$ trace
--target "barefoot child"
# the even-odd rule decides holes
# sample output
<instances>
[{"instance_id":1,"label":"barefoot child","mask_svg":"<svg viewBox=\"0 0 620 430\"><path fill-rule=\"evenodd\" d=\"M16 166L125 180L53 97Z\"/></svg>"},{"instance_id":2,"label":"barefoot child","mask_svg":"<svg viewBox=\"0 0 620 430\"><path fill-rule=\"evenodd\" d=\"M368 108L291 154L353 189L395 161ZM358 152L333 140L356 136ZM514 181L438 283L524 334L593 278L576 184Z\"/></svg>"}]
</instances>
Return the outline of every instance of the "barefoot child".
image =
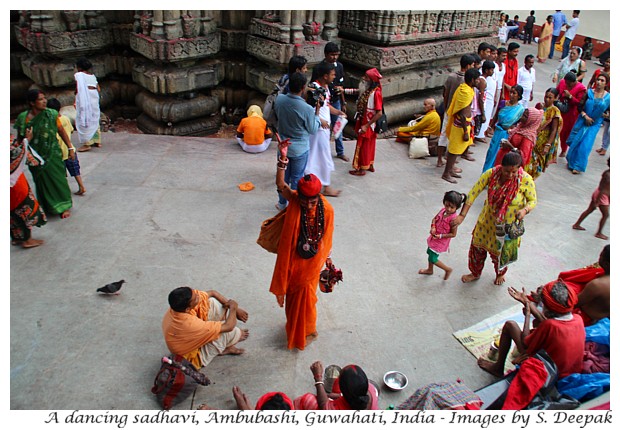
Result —
<instances>
[{"instance_id":1,"label":"barefoot child","mask_svg":"<svg viewBox=\"0 0 620 430\"><path fill-rule=\"evenodd\" d=\"M466 195L455 191L449 191L444 196L443 201L444 207L433 219L431 225L430 235L427 240L428 246L427 252L428 256L428 268L419 270L418 274L432 275L434 265L445 271L444 281L449 278L453 269L447 266L439 260L439 254L448 250L451 238L455 237L457 232L457 226L451 227L451 222L457 215L456 211L459 209L467 197Z\"/></svg>"},{"instance_id":2,"label":"barefoot child","mask_svg":"<svg viewBox=\"0 0 620 430\"><path fill-rule=\"evenodd\" d=\"M595 237L605 240L610 239L602 233L603 227L604 227L609 216L610 194L610 169L603 172L598 188L594 192L589 207L582 213L576 223L571 227L576 230L586 230L581 225L585 218L593 212L598 207L602 215L597 232ZM610 159L607 160L607 165L610 166Z\"/></svg>"},{"instance_id":3,"label":"barefoot child","mask_svg":"<svg viewBox=\"0 0 620 430\"><path fill-rule=\"evenodd\" d=\"M76 153L73 160L68 157L68 152L69 150L63 140L58 135L59 144L61 148L63 160L66 168L70 175L74 177L79 187L78 191L74 194L79 195L83 195L86 191L83 184L80 173L80 167L78 158ZM50 98L47 103L47 107L59 112L58 117L62 124L64 129L69 137L70 137L74 129L69 119L65 116L60 115L61 103L55 98ZM74 150L76 149L72 148L70 149Z\"/></svg>"}]
</instances>

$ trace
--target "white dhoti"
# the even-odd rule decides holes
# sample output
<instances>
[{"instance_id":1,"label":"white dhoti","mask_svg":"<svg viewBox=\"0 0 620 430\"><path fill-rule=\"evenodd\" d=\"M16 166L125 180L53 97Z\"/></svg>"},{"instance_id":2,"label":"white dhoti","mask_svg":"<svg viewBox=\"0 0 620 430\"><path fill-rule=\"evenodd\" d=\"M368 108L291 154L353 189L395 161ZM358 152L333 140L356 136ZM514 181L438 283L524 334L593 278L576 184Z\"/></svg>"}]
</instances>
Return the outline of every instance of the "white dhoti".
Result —
<instances>
[{"instance_id":1,"label":"white dhoti","mask_svg":"<svg viewBox=\"0 0 620 430\"><path fill-rule=\"evenodd\" d=\"M485 133L489 126L489 124L492 118L492 114L494 105L494 101L492 97L486 97L484 105L485 117L486 121L482 125L479 134L475 137L480 138L485 138Z\"/></svg>"},{"instance_id":2,"label":"white dhoti","mask_svg":"<svg viewBox=\"0 0 620 430\"><path fill-rule=\"evenodd\" d=\"M203 367L208 365L213 359L228 347L234 345L239 342L242 332L239 327L235 327L232 331L225 333L221 333L217 339L204 345L200 349L200 358ZM225 321L226 317L226 310L220 302L214 298L210 297L209 300L209 304L208 321Z\"/></svg>"},{"instance_id":3,"label":"white dhoti","mask_svg":"<svg viewBox=\"0 0 620 430\"><path fill-rule=\"evenodd\" d=\"M448 121L448 115L444 113L440 135L438 142L438 146L445 147L447 147L449 142L448 138L446 134L446 128Z\"/></svg>"},{"instance_id":4,"label":"white dhoti","mask_svg":"<svg viewBox=\"0 0 620 430\"><path fill-rule=\"evenodd\" d=\"M82 72L77 72L74 76L77 84L76 105L76 115L75 122L79 140L82 145L91 140L99 128L100 122L100 108L99 103L100 99L98 90L89 87L97 87L97 81L94 75L89 75Z\"/></svg>"},{"instance_id":5,"label":"white dhoti","mask_svg":"<svg viewBox=\"0 0 620 430\"><path fill-rule=\"evenodd\" d=\"M317 176L324 187L330 185L331 172L335 170L331 152L330 139L330 129L319 128L316 134L310 136L308 157L305 174L313 174Z\"/></svg>"}]
</instances>

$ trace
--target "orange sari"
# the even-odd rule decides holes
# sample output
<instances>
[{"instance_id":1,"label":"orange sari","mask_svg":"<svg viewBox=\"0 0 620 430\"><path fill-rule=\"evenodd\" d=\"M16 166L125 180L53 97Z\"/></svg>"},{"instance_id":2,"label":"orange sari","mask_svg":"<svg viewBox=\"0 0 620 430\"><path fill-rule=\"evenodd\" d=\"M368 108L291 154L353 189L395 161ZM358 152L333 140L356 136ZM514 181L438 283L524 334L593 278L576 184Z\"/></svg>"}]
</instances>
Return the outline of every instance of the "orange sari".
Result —
<instances>
[{"instance_id":1,"label":"orange sari","mask_svg":"<svg viewBox=\"0 0 620 430\"><path fill-rule=\"evenodd\" d=\"M319 243L316 255L308 259L301 258L297 252L296 247L301 225L301 209L296 191L288 205L278 249L276 262L270 288L272 294L285 296L286 331L289 349L296 348L303 350L306 345L306 337L316 331L317 313L316 309L317 297L316 292L321 271L331 251L332 246L334 210L326 199L321 195L324 207L324 231L322 239Z\"/></svg>"}]
</instances>

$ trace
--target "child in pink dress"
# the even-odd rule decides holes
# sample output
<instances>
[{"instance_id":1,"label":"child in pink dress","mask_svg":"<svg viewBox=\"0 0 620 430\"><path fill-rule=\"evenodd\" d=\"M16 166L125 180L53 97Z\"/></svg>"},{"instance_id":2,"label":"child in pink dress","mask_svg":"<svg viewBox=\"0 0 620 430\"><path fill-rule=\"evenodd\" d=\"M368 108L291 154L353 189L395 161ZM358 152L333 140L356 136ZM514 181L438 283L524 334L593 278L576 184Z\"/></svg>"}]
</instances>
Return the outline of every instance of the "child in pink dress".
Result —
<instances>
[{"instance_id":1,"label":"child in pink dress","mask_svg":"<svg viewBox=\"0 0 620 430\"><path fill-rule=\"evenodd\" d=\"M444 206L433 219L431 224L430 235L427 240L428 247L427 251L428 257L428 268L419 270L418 274L433 275L433 266L437 266L445 271L444 281L449 278L453 269L439 261L439 254L448 251L451 238L455 237L457 233L457 226L451 226L451 221L455 219L458 215L456 212L466 200L467 195L454 191L450 191L444 194L443 202Z\"/></svg>"}]
</instances>

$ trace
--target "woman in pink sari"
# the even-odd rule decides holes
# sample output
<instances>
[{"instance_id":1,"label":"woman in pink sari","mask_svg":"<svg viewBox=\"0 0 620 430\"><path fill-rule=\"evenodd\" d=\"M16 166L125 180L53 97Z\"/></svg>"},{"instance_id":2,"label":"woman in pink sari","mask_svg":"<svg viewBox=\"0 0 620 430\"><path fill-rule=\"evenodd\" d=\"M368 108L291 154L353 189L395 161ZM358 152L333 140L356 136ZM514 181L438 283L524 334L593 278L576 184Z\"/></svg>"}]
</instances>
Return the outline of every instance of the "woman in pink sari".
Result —
<instances>
[{"instance_id":1,"label":"woman in pink sari","mask_svg":"<svg viewBox=\"0 0 620 430\"><path fill-rule=\"evenodd\" d=\"M578 107L586 93L586 88L581 82L577 82L576 73L568 72L559 83L557 88L559 93L559 103L568 107L567 111L563 112L564 109L560 109L562 112L563 126L560 134L561 152L559 157L565 157L568 150L567 140L579 115Z\"/></svg>"},{"instance_id":2,"label":"woman in pink sari","mask_svg":"<svg viewBox=\"0 0 620 430\"><path fill-rule=\"evenodd\" d=\"M313 374L317 394L307 393L295 399L294 404L296 410L378 410L378 392L376 388L368 379L364 371L358 365L348 365L341 370L339 376L332 389L330 395L326 392L323 379L323 364L319 361L312 364L310 368Z\"/></svg>"},{"instance_id":3,"label":"woman in pink sari","mask_svg":"<svg viewBox=\"0 0 620 430\"><path fill-rule=\"evenodd\" d=\"M504 156L513 149L518 149L521 154L522 159L522 163L521 167L528 165L532 156L532 152L537 136L537 132L543 117L543 112L535 108L527 108L524 112L521 118L517 124L509 133L509 140L502 140L502 146L497 155L494 166L500 165Z\"/></svg>"}]
</instances>

